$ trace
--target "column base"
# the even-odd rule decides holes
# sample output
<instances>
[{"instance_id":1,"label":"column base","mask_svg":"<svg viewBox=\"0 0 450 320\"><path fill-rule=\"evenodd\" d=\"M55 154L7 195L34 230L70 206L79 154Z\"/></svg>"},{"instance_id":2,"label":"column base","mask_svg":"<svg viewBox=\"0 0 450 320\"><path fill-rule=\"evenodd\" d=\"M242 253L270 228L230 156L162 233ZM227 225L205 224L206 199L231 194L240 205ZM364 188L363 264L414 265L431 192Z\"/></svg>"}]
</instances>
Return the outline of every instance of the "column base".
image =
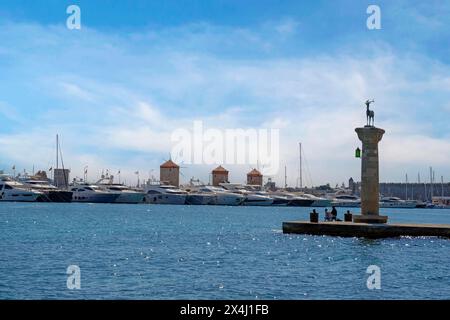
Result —
<instances>
[{"instance_id":1,"label":"column base","mask_svg":"<svg viewBox=\"0 0 450 320\"><path fill-rule=\"evenodd\" d=\"M356 223L387 223L388 217L389 216L371 215L353 215L353 222Z\"/></svg>"}]
</instances>

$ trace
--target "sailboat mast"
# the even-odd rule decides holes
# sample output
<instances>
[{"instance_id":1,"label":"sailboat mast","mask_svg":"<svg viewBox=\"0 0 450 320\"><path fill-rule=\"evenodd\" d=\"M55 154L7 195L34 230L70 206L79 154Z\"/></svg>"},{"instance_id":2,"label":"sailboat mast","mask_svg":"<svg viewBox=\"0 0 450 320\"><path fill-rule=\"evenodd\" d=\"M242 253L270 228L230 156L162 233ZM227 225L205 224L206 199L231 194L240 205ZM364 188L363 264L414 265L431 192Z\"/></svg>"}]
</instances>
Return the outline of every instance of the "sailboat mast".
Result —
<instances>
[{"instance_id":1,"label":"sailboat mast","mask_svg":"<svg viewBox=\"0 0 450 320\"><path fill-rule=\"evenodd\" d=\"M408 175L406 172L406 178L405 183L406 181L405 186L405 200L408 200Z\"/></svg>"},{"instance_id":2,"label":"sailboat mast","mask_svg":"<svg viewBox=\"0 0 450 320\"><path fill-rule=\"evenodd\" d=\"M428 198L427 185L426 181L424 181L424 189L425 201L428 201Z\"/></svg>"},{"instance_id":3,"label":"sailboat mast","mask_svg":"<svg viewBox=\"0 0 450 320\"><path fill-rule=\"evenodd\" d=\"M443 176L441 176L441 196L443 199L444 195L444 185Z\"/></svg>"},{"instance_id":4,"label":"sailboat mast","mask_svg":"<svg viewBox=\"0 0 450 320\"><path fill-rule=\"evenodd\" d=\"M59 137L57 133L56 138L56 169L60 168L59 167L59 149L58 151L59 147Z\"/></svg>"},{"instance_id":5,"label":"sailboat mast","mask_svg":"<svg viewBox=\"0 0 450 320\"><path fill-rule=\"evenodd\" d=\"M432 171L433 173L432 167L430 167L430 201L432 201L433 195L433 175Z\"/></svg>"},{"instance_id":6,"label":"sailboat mast","mask_svg":"<svg viewBox=\"0 0 450 320\"><path fill-rule=\"evenodd\" d=\"M302 178L302 145L303 144L299 143L299 185L301 189L303 187Z\"/></svg>"}]
</instances>

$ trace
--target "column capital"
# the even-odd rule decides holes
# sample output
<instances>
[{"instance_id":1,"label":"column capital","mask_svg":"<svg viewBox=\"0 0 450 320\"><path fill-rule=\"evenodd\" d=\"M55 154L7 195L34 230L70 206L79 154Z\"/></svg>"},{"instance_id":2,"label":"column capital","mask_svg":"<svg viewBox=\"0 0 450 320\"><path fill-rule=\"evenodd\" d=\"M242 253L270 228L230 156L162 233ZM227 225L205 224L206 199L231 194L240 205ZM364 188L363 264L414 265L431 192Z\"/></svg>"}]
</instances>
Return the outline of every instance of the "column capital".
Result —
<instances>
[{"instance_id":1,"label":"column capital","mask_svg":"<svg viewBox=\"0 0 450 320\"><path fill-rule=\"evenodd\" d=\"M382 138L385 131L384 129L379 128L371 126L366 126L364 127L360 127L355 129L359 139L364 143L378 143Z\"/></svg>"}]
</instances>

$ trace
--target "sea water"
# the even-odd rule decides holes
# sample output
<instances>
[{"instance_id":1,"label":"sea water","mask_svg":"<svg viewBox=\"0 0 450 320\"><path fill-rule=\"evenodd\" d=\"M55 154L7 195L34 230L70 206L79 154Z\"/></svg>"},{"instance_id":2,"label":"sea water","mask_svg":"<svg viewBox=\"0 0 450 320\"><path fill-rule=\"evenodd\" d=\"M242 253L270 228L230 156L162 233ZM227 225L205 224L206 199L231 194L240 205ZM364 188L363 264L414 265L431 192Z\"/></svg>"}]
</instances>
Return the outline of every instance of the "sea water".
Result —
<instances>
[{"instance_id":1,"label":"sea water","mask_svg":"<svg viewBox=\"0 0 450 320\"><path fill-rule=\"evenodd\" d=\"M353 238L283 234L281 228L283 221L309 218L310 208L290 207L241 207L152 205L57 203L0 203L0 299L450 299L450 240L430 237L372 240ZM439 223L450 224L450 210L432 209L382 209L380 213L389 215L390 222ZM379 289L369 289L367 268L372 265L380 267ZM69 289L67 269L71 265L79 266L79 289ZM339 210L340 219L344 212Z\"/></svg>"}]
</instances>

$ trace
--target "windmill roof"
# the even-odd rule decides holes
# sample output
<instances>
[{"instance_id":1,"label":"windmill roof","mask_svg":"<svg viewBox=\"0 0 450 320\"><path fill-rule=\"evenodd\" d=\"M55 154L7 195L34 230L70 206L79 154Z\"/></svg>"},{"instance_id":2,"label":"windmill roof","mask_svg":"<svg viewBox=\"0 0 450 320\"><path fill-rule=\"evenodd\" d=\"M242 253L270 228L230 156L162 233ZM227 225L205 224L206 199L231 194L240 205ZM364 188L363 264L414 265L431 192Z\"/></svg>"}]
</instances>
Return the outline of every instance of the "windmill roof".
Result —
<instances>
[{"instance_id":1,"label":"windmill roof","mask_svg":"<svg viewBox=\"0 0 450 320\"><path fill-rule=\"evenodd\" d=\"M170 159L159 166L161 167L159 168L179 168L179 166Z\"/></svg>"},{"instance_id":2,"label":"windmill roof","mask_svg":"<svg viewBox=\"0 0 450 320\"><path fill-rule=\"evenodd\" d=\"M251 176L262 176L262 175L257 169L253 169L246 175Z\"/></svg>"},{"instance_id":3,"label":"windmill roof","mask_svg":"<svg viewBox=\"0 0 450 320\"><path fill-rule=\"evenodd\" d=\"M228 173L228 170L227 170L220 165L211 172L216 173Z\"/></svg>"}]
</instances>

